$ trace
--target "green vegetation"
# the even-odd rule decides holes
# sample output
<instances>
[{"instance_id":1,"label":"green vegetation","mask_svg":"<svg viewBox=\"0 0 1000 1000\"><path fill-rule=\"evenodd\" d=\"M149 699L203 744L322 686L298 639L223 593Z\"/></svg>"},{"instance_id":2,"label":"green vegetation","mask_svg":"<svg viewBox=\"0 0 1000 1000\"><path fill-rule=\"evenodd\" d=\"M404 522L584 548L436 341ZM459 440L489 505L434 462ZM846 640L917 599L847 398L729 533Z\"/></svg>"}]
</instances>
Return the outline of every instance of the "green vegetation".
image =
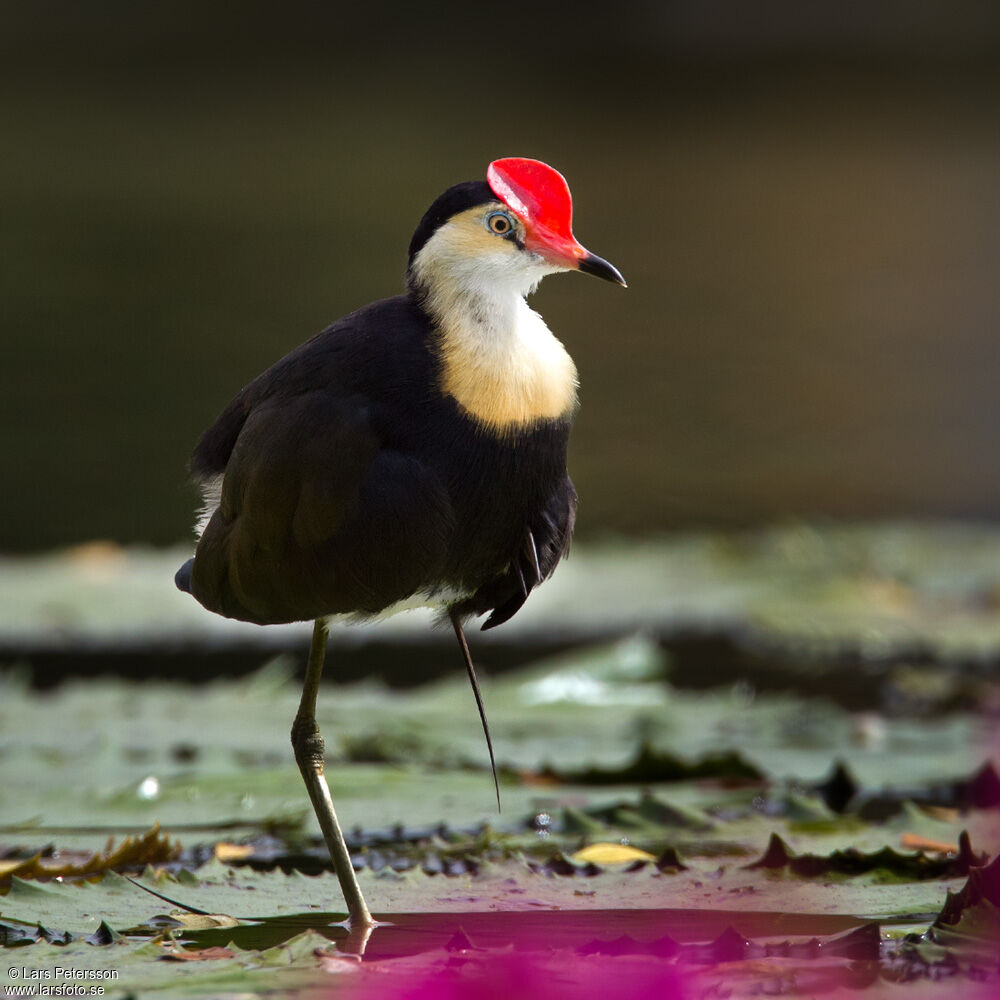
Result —
<instances>
[{"instance_id":1,"label":"green vegetation","mask_svg":"<svg viewBox=\"0 0 1000 1000\"><path fill-rule=\"evenodd\" d=\"M477 643L499 770L504 812L496 814L486 750L466 680L458 674L402 690L374 681L324 687L319 708L334 793L372 910L392 925L375 929L361 967L346 954L362 947L342 926L342 902L291 754L287 734L300 692L293 659L282 653L252 674L195 685L177 680L70 679L40 692L25 668L9 668L0 681L0 931L11 968L116 969L114 996L292 995L323 984L346 996L360 983L435 975L457 963L470 976L494 977L511 943L545 974L573 984L606 975L681 975L692 997L876 989L879 996L973 996L996 986L1000 896L1000 778L994 737L1000 535L987 527L886 525L863 527L789 527L735 536L687 536L645 547L581 549L507 633L524 652L547 642L543 624L575 647L510 671L488 672L502 648L494 636ZM8 563L0 577L6 640L112 649L133 642L156 608L165 635L199 649L275 640L173 604L163 578L176 555L126 552L104 547L38 561ZM426 661L456 661L418 615L380 625L387 658L427 636ZM330 673L354 654L344 638L368 632L335 630ZM610 640L614 620L627 620L641 630Z\"/></svg>"}]
</instances>

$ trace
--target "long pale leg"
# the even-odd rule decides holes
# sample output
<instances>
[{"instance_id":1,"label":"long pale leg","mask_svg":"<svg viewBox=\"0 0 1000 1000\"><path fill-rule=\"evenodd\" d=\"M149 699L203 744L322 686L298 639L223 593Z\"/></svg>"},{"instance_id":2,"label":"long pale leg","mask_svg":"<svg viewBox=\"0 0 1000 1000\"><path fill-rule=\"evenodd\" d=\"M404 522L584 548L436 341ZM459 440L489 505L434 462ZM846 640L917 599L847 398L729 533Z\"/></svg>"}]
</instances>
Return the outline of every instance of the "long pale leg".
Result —
<instances>
[{"instance_id":1,"label":"long pale leg","mask_svg":"<svg viewBox=\"0 0 1000 1000\"><path fill-rule=\"evenodd\" d=\"M328 623L321 618L315 621L302 696L291 733L291 739L296 759L322 830L349 912L349 923L352 928L371 927L374 922L363 897L334 807L328 784L325 777L325 745L315 718L317 695L323 667L328 635Z\"/></svg>"}]
</instances>

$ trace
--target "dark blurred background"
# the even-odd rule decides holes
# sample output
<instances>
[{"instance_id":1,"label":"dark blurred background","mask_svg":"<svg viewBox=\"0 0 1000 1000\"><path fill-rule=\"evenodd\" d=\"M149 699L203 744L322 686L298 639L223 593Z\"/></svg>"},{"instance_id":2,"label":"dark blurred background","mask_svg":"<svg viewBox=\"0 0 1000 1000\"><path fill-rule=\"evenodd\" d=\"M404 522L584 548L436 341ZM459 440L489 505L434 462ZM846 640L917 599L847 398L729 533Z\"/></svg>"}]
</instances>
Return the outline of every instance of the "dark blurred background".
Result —
<instances>
[{"instance_id":1,"label":"dark blurred background","mask_svg":"<svg viewBox=\"0 0 1000 1000\"><path fill-rule=\"evenodd\" d=\"M199 434L244 382L332 319L400 288L408 238L428 203L453 182L483 176L488 160L509 154L541 157L565 172L576 198L576 235L626 273L628 292L574 275L549 279L533 302L579 362L584 394L570 464L582 497L580 534L749 523L788 516L997 515L1000 497L998 367L1000 223L1000 7L994 0L895 0L865 4L688 0L573 7L383 3L356 5L55 2L5 9L0 40L0 112L3 124L0 297L0 551L27 551L98 537L165 544L189 538L193 494L184 484L186 458Z\"/></svg>"}]
</instances>

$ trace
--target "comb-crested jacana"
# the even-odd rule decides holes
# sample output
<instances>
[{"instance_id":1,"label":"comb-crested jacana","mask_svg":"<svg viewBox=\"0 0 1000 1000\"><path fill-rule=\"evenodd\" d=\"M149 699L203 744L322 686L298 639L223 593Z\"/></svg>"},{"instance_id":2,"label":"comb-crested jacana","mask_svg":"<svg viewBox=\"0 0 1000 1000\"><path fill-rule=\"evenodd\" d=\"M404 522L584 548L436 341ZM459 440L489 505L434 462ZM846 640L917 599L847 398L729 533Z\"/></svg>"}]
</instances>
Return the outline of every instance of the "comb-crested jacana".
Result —
<instances>
[{"instance_id":1,"label":"comb-crested jacana","mask_svg":"<svg viewBox=\"0 0 1000 1000\"><path fill-rule=\"evenodd\" d=\"M332 324L246 385L203 436L191 456L190 471L205 496L195 556L177 571L176 584L214 613L259 624L315 620L303 694L292 730L293 747L345 896L352 926L371 925L324 775L324 746L314 714L331 616L369 617L421 603L443 608L458 637L485 729L485 717L462 625L463 618L489 613L483 629L508 621L566 553L574 526L577 496L566 469L567 440L577 401L577 373L569 354L525 300L546 274L575 269L625 285L614 266L584 249L573 236L571 195L562 174L535 159L505 158L490 163L486 180L456 184L434 201L411 238L405 293L369 305Z\"/></svg>"}]
</instances>

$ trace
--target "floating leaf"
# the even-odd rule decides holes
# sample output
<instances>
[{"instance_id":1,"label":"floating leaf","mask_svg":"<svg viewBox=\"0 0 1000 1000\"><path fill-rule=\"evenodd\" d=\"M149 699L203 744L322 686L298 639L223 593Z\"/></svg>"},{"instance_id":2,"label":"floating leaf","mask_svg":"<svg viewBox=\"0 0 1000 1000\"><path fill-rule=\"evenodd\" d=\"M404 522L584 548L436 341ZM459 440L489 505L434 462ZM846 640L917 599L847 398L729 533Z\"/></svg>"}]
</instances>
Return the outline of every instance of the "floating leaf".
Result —
<instances>
[{"instance_id":1,"label":"floating leaf","mask_svg":"<svg viewBox=\"0 0 1000 1000\"><path fill-rule=\"evenodd\" d=\"M655 856L647 852L629 845L609 843L594 843L578 850L570 856L570 860L579 864L592 863L599 865L610 865L623 864L636 861L656 861Z\"/></svg>"},{"instance_id":2,"label":"floating leaf","mask_svg":"<svg viewBox=\"0 0 1000 1000\"><path fill-rule=\"evenodd\" d=\"M821 783L814 786L814 790L820 795L830 810L836 813L843 813L859 791L859 784L844 763L838 761L829 776Z\"/></svg>"},{"instance_id":3,"label":"floating leaf","mask_svg":"<svg viewBox=\"0 0 1000 1000\"><path fill-rule=\"evenodd\" d=\"M97 930L83 939L88 943L95 946L103 947L111 945L124 943L125 937L113 929L103 920L102 920Z\"/></svg>"},{"instance_id":4,"label":"floating leaf","mask_svg":"<svg viewBox=\"0 0 1000 1000\"><path fill-rule=\"evenodd\" d=\"M955 894L949 893L943 908L934 923L934 927L941 927L958 924L965 912L984 901L994 907L1000 907L1000 854L987 865L971 869L965 885Z\"/></svg>"},{"instance_id":5,"label":"floating leaf","mask_svg":"<svg viewBox=\"0 0 1000 1000\"><path fill-rule=\"evenodd\" d=\"M787 868L797 875L812 878L831 873L855 876L880 869L907 880L951 878L968 873L979 860L972 850L968 834L963 832L956 857L931 858L922 852L902 855L889 846L868 854L852 848L834 850L827 855L799 854L792 852L778 834L773 833L763 856L746 867L750 869L762 868L775 869Z\"/></svg>"},{"instance_id":6,"label":"floating leaf","mask_svg":"<svg viewBox=\"0 0 1000 1000\"><path fill-rule=\"evenodd\" d=\"M655 865L658 871L662 872L671 871L680 871L687 870L687 866L682 863L675 848L669 847L664 850L656 860Z\"/></svg>"},{"instance_id":7,"label":"floating leaf","mask_svg":"<svg viewBox=\"0 0 1000 1000\"><path fill-rule=\"evenodd\" d=\"M631 762L618 768L591 767L583 770L561 770L549 767L542 772L546 777L580 785L606 785L680 781L699 779L737 780L755 782L763 779L763 775L756 767L746 762L737 751L707 755L695 761L687 761L671 753L657 751L644 742L639 748Z\"/></svg>"}]
</instances>

